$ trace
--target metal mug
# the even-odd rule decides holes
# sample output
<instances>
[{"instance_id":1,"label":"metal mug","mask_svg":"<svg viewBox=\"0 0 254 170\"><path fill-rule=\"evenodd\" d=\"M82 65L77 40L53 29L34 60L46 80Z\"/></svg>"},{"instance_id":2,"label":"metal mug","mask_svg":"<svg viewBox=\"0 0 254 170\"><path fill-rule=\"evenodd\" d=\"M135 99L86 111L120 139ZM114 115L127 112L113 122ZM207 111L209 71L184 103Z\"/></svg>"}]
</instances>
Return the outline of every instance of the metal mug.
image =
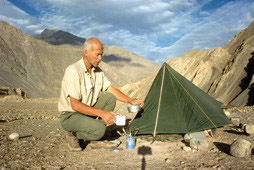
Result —
<instances>
[{"instance_id":1,"label":"metal mug","mask_svg":"<svg viewBox=\"0 0 254 170\"><path fill-rule=\"evenodd\" d=\"M128 111L131 113L137 112L140 111L141 107L140 105L132 105L128 107Z\"/></svg>"},{"instance_id":2,"label":"metal mug","mask_svg":"<svg viewBox=\"0 0 254 170\"><path fill-rule=\"evenodd\" d=\"M134 150L135 148L135 138L131 136L127 136L126 139L126 149L129 150Z\"/></svg>"},{"instance_id":3,"label":"metal mug","mask_svg":"<svg viewBox=\"0 0 254 170\"><path fill-rule=\"evenodd\" d=\"M116 115L116 122L115 120L116 125L121 126L125 126L126 122L126 116L124 115Z\"/></svg>"}]
</instances>

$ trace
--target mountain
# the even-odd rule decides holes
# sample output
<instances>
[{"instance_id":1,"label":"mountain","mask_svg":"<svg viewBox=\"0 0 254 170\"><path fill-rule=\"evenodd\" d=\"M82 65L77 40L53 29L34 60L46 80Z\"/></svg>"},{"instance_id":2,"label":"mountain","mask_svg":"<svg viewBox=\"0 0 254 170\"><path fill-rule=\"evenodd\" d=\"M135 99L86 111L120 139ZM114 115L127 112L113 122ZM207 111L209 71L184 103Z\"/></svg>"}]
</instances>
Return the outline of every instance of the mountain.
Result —
<instances>
[{"instance_id":1,"label":"mountain","mask_svg":"<svg viewBox=\"0 0 254 170\"><path fill-rule=\"evenodd\" d=\"M195 51L187 53L179 59L169 60L168 62L174 68L210 95L226 105L242 106L243 105L254 105L254 36L254 21L246 29L236 35L233 40L227 43L224 48L211 49L207 51Z\"/></svg>"},{"instance_id":2,"label":"mountain","mask_svg":"<svg viewBox=\"0 0 254 170\"><path fill-rule=\"evenodd\" d=\"M85 38L81 38L79 37L64 31L60 30L49 29L45 29L41 34L33 36L36 38L47 42L50 44L55 45L61 45L65 44L74 45L83 45L86 39Z\"/></svg>"},{"instance_id":3,"label":"mountain","mask_svg":"<svg viewBox=\"0 0 254 170\"><path fill-rule=\"evenodd\" d=\"M83 50L82 46L64 45L52 45L40 40L35 39L34 37L26 34L5 22L0 22L0 86L20 88L27 93L27 97L58 97L60 92L61 81L65 70L68 65L77 61L83 56ZM102 62L100 66L114 86L119 87L128 83L135 82L144 78L147 76L151 75L158 70L159 65L152 62L124 49L117 47L106 46L104 58L106 62Z\"/></svg>"},{"instance_id":4,"label":"mountain","mask_svg":"<svg viewBox=\"0 0 254 170\"><path fill-rule=\"evenodd\" d=\"M254 21L247 28L239 33L237 33L233 40L227 43L224 48L220 48L210 49L206 51L191 51L177 58L170 59L166 62L177 71L204 91L225 105L239 106L250 105L254 105ZM138 82L126 85L121 88L125 93L133 97L139 97L144 99L151 85L155 75Z\"/></svg>"}]
</instances>

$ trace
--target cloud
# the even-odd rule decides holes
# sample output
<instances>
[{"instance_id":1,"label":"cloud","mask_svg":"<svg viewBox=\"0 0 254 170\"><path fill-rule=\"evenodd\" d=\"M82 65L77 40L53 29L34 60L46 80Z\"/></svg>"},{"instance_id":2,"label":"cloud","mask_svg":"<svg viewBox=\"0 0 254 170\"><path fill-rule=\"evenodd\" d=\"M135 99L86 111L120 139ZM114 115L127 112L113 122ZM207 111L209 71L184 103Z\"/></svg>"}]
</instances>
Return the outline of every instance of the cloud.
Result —
<instances>
[{"instance_id":1,"label":"cloud","mask_svg":"<svg viewBox=\"0 0 254 170\"><path fill-rule=\"evenodd\" d=\"M46 6L48 7L44 14L45 15L41 17L46 20L51 16L55 18L57 16L61 16L67 18L71 20L75 18L82 18L90 22L95 22L102 25L112 25L112 31L116 30L123 29L129 30L132 34L142 34L153 33L159 32L162 37L165 34L169 34L174 32L178 28L171 28L175 26L173 24L168 27L168 25L172 20L175 22L178 16L193 8L199 5L195 0L174 0L169 2L161 0L153 1L155 0L131 0L127 1L119 0L109 0L93 1L75 0L71 1L59 0L41 0L39 5L35 0L29 0L30 4L35 4L36 8L40 8L41 9Z\"/></svg>"},{"instance_id":2,"label":"cloud","mask_svg":"<svg viewBox=\"0 0 254 170\"><path fill-rule=\"evenodd\" d=\"M207 50L208 48L212 48L223 47L227 42L233 38L236 33L242 30L248 26L254 19L254 3L245 1L246 2L240 1L235 2L231 2L224 5L218 9L211 12L209 17L198 23L192 26L194 31L191 31L187 34L183 36L171 46L165 48L161 48L160 59L159 64L171 57L176 57L182 55L186 52L193 50Z\"/></svg>"},{"instance_id":3,"label":"cloud","mask_svg":"<svg viewBox=\"0 0 254 170\"><path fill-rule=\"evenodd\" d=\"M61 29L83 37L98 37L107 44L112 45L116 45L124 47L146 57L151 55L147 53L153 49L158 49L157 46L160 45L160 39L171 37L175 37L179 38L186 31L191 20L185 11L191 11L201 7L202 6L195 1L183 0L177 0L168 2L164 1L143 0L135 1L137 0L123 1L110 0L92 1L86 1L76 0L72 1L56 0L50 1L44 0L41 4L37 4L37 9L47 6L49 6L40 19L47 27ZM149 59L153 59L152 55Z\"/></svg>"},{"instance_id":4,"label":"cloud","mask_svg":"<svg viewBox=\"0 0 254 170\"><path fill-rule=\"evenodd\" d=\"M36 28L37 30L40 24L39 21L35 18L31 16L22 10L15 6L13 4L6 0L0 0L0 20L2 20L8 22L8 23L17 27L25 32L29 33L33 33Z\"/></svg>"},{"instance_id":5,"label":"cloud","mask_svg":"<svg viewBox=\"0 0 254 170\"><path fill-rule=\"evenodd\" d=\"M31 34L40 33L43 29L48 28L60 29L85 38L92 37L97 37L102 40L105 44L120 46L159 63L161 63L171 57L179 56L188 51L193 49L200 50L222 46L233 37L236 32L245 28L253 20L254 12L254 2L250 0L232 1L192 0L173 0L169 1L165 0L130 0L126 1L122 0L102 0L98 1L82 0L22 0L41 13L39 16L34 17L23 11L5 0L0 0L0 19L4 20L20 28L24 31Z\"/></svg>"}]
</instances>

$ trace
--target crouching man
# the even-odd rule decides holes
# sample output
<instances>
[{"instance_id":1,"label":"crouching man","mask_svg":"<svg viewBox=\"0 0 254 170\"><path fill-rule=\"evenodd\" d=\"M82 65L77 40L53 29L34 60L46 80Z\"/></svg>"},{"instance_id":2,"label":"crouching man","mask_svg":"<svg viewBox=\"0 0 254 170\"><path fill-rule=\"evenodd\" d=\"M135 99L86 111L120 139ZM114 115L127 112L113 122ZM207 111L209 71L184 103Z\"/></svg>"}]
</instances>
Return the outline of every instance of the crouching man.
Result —
<instances>
[{"instance_id":1,"label":"crouching man","mask_svg":"<svg viewBox=\"0 0 254 170\"><path fill-rule=\"evenodd\" d=\"M102 71L98 66L102 60L103 50L103 45L97 38L88 38L84 44L84 57L67 67L62 82L60 100L59 98L58 108L61 113L61 126L66 132L65 136L67 141L68 147L71 151L81 151L81 148L77 139L82 139L88 141L95 141L100 139L104 136L106 129L106 125L110 125L114 123L115 119L115 115L112 111L114 110L116 104L116 100L132 104L140 104L142 108L144 104L142 100L130 98L122 93L119 89L113 87Z\"/></svg>"}]
</instances>

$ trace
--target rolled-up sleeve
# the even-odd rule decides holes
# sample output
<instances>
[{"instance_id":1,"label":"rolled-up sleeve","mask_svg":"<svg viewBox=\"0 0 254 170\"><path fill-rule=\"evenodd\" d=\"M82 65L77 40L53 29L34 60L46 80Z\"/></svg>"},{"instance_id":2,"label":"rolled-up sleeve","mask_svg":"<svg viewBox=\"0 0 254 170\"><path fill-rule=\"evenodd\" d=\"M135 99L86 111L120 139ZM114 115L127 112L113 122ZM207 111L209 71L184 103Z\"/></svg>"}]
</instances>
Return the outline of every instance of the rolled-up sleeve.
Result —
<instances>
[{"instance_id":1,"label":"rolled-up sleeve","mask_svg":"<svg viewBox=\"0 0 254 170\"><path fill-rule=\"evenodd\" d=\"M111 85L110 81L108 80L104 73L103 74L103 79L102 90L103 92L107 90Z\"/></svg>"},{"instance_id":2,"label":"rolled-up sleeve","mask_svg":"<svg viewBox=\"0 0 254 170\"><path fill-rule=\"evenodd\" d=\"M80 79L78 73L78 71L73 67L68 67L66 70L64 77L64 81L65 91L66 97L70 97L70 96L74 98L79 100L80 98L81 100L81 94Z\"/></svg>"}]
</instances>

